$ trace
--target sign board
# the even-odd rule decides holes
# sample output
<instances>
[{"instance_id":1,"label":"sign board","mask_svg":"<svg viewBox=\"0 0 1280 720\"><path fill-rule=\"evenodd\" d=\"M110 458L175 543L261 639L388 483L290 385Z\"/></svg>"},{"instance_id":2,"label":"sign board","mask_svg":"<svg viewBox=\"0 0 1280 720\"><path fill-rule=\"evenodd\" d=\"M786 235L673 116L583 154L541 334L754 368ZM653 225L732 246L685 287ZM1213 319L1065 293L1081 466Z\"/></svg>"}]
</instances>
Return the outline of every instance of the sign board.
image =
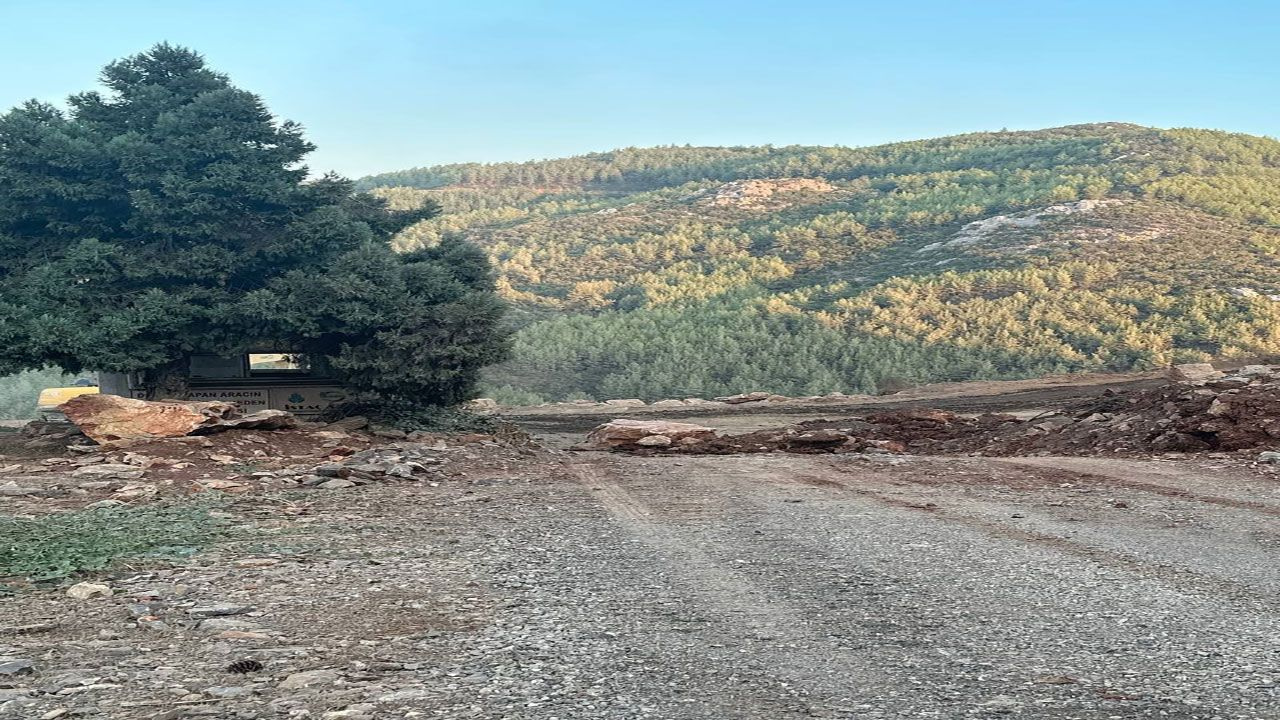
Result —
<instances>
[{"instance_id":1,"label":"sign board","mask_svg":"<svg viewBox=\"0 0 1280 720\"><path fill-rule=\"evenodd\" d=\"M349 393L343 388L336 386L301 386L299 387L273 387L269 389L270 407L290 412L300 416L318 415L331 405L345 400Z\"/></svg>"},{"instance_id":2,"label":"sign board","mask_svg":"<svg viewBox=\"0 0 1280 720\"><path fill-rule=\"evenodd\" d=\"M232 402L238 404L243 412L250 413L276 406L270 404L270 396L267 388L201 388L189 389L189 399L196 401L213 401Z\"/></svg>"}]
</instances>

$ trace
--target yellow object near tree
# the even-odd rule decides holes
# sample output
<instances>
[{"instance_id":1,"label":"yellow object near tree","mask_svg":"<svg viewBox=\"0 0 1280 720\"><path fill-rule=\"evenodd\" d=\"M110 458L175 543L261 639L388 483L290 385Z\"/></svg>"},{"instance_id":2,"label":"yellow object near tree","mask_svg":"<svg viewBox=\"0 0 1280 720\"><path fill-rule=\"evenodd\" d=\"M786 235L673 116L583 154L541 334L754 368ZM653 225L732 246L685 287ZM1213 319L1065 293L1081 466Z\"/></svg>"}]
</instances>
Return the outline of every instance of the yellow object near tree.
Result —
<instances>
[{"instance_id":1,"label":"yellow object near tree","mask_svg":"<svg viewBox=\"0 0 1280 720\"><path fill-rule=\"evenodd\" d=\"M39 413L55 412L60 405L75 397L86 394L98 394L100 389L96 386L73 386L71 387L49 388L42 390L38 398L37 405Z\"/></svg>"}]
</instances>

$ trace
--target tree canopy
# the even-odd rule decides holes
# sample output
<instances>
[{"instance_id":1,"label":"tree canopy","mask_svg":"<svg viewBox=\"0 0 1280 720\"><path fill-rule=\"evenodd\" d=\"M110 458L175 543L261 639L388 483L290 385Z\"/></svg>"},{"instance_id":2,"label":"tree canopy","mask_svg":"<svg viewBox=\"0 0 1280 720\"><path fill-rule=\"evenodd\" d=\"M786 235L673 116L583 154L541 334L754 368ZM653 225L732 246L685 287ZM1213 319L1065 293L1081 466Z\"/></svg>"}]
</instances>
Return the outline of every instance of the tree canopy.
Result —
<instances>
[{"instance_id":1,"label":"tree canopy","mask_svg":"<svg viewBox=\"0 0 1280 720\"><path fill-rule=\"evenodd\" d=\"M343 379L363 390L422 403L452 403L467 396L480 366L502 356L501 311L484 256L453 240L430 250L400 255L388 243L399 230L440 213L434 201L395 211L382 199L355 191L352 182L330 174L310 181L303 160L312 148L298 124L275 119L259 96L236 87L190 49L160 44L140 54L111 63L101 72L104 89L70 96L65 109L33 100L0 116L0 369L8 372L54 365L70 370L144 371L152 395L181 394L187 358L194 353L234 354L269 345L324 356Z\"/></svg>"}]
</instances>

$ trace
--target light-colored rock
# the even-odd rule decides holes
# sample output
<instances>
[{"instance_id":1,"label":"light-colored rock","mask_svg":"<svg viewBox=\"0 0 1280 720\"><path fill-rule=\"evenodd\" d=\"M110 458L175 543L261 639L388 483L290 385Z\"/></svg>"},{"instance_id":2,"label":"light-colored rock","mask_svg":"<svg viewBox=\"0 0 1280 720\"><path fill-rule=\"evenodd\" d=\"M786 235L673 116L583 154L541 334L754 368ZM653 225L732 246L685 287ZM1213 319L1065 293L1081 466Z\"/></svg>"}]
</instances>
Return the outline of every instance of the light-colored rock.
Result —
<instances>
[{"instance_id":1,"label":"light-colored rock","mask_svg":"<svg viewBox=\"0 0 1280 720\"><path fill-rule=\"evenodd\" d=\"M215 637L221 639L244 640L268 640L272 638L267 633L239 630L225 630L218 633Z\"/></svg>"},{"instance_id":2,"label":"light-colored rock","mask_svg":"<svg viewBox=\"0 0 1280 720\"><path fill-rule=\"evenodd\" d=\"M92 598L96 596L109 597L113 595L113 591L108 585L85 582L80 582L67 589L66 595L75 599L82 600Z\"/></svg>"},{"instance_id":3,"label":"light-colored rock","mask_svg":"<svg viewBox=\"0 0 1280 720\"><path fill-rule=\"evenodd\" d=\"M752 392L737 395L718 397L714 400L730 404L741 404L753 402L761 402L769 399L772 394L765 392Z\"/></svg>"},{"instance_id":4,"label":"light-colored rock","mask_svg":"<svg viewBox=\"0 0 1280 720\"><path fill-rule=\"evenodd\" d=\"M651 407L682 407L687 404L684 400L665 399L663 400L657 401L651 404Z\"/></svg>"},{"instance_id":5,"label":"light-colored rock","mask_svg":"<svg viewBox=\"0 0 1280 720\"><path fill-rule=\"evenodd\" d=\"M232 699L246 697L252 694L252 688L245 686L214 686L204 689L204 694L212 698L221 699Z\"/></svg>"},{"instance_id":6,"label":"light-colored rock","mask_svg":"<svg viewBox=\"0 0 1280 720\"><path fill-rule=\"evenodd\" d=\"M637 399L611 399L609 400L605 400L603 404L607 406L620 407L643 407L647 404L643 400Z\"/></svg>"},{"instance_id":7,"label":"light-colored rock","mask_svg":"<svg viewBox=\"0 0 1280 720\"><path fill-rule=\"evenodd\" d=\"M371 704L357 704L341 710L330 711L326 712L321 716L321 720L372 720L376 716L372 713L377 707Z\"/></svg>"},{"instance_id":8,"label":"light-colored rock","mask_svg":"<svg viewBox=\"0 0 1280 720\"><path fill-rule=\"evenodd\" d=\"M637 440L636 444L645 447L667 447L673 444L673 440L665 435L651 435Z\"/></svg>"},{"instance_id":9,"label":"light-colored rock","mask_svg":"<svg viewBox=\"0 0 1280 720\"><path fill-rule=\"evenodd\" d=\"M1248 378L1263 377L1263 378L1272 377L1275 373L1275 369L1266 365L1247 365L1240 368L1235 374Z\"/></svg>"},{"instance_id":10,"label":"light-colored rock","mask_svg":"<svg viewBox=\"0 0 1280 720\"><path fill-rule=\"evenodd\" d=\"M260 632L264 629L259 625L245 620L238 619L233 617L214 617L200 621L199 626L200 630L206 632L215 632L219 633L227 631Z\"/></svg>"},{"instance_id":11,"label":"light-colored rock","mask_svg":"<svg viewBox=\"0 0 1280 720\"><path fill-rule=\"evenodd\" d=\"M187 610L188 615L198 618L209 618L239 615L251 612L255 609L254 606L229 603L212 603L214 604L192 607Z\"/></svg>"},{"instance_id":12,"label":"light-colored rock","mask_svg":"<svg viewBox=\"0 0 1280 720\"><path fill-rule=\"evenodd\" d=\"M636 444L645 438L652 436L664 436L675 443L687 438L705 439L715 437L714 429L694 424L663 421L646 421L617 419L599 426L591 432L587 439L587 447L605 449Z\"/></svg>"},{"instance_id":13,"label":"light-colored rock","mask_svg":"<svg viewBox=\"0 0 1280 720\"><path fill-rule=\"evenodd\" d=\"M495 410L499 407L497 401L491 398L477 398L463 404L463 409L471 411L490 411Z\"/></svg>"},{"instance_id":14,"label":"light-colored rock","mask_svg":"<svg viewBox=\"0 0 1280 720\"><path fill-rule=\"evenodd\" d=\"M1180 382L1189 382L1194 383L1205 382L1223 377L1225 374L1217 370L1210 363L1186 363L1172 366L1166 371L1166 375L1169 379Z\"/></svg>"},{"instance_id":15,"label":"light-colored rock","mask_svg":"<svg viewBox=\"0 0 1280 720\"><path fill-rule=\"evenodd\" d=\"M340 478L333 478L317 484L316 487L329 490L355 487L357 483L351 480Z\"/></svg>"},{"instance_id":16,"label":"light-colored rock","mask_svg":"<svg viewBox=\"0 0 1280 720\"><path fill-rule=\"evenodd\" d=\"M128 480L141 478L145 471L141 468L128 464L101 463L82 466L71 473L72 477L83 478L106 478Z\"/></svg>"},{"instance_id":17,"label":"light-colored rock","mask_svg":"<svg viewBox=\"0 0 1280 720\"><path fill-rule=\"evenodd\" d=\"M39 488L26 486L20 486L15 482L11 481L0 486L0 496L17 497L29 495L39 492Z\"/></svg>"},{"instance_id":18,"label":"light-colored rock","mask_svg":"<svg viewBox=\"0 0 1280 720\"><path fill-rule=\"evenodd\" d=\"M0 676L12 676L33 673L33 662L25 659L13 659L11 660L0 660Z\"/></svg>"},{"instance_id":19,"label":"light-colored rock","mask_svg":"<svg viewBox=\"0 0 1280 720\"><path fill-rule=\"evenodd\" d=\"M58 407L69 420L77 425L85 435L101 444L131 440L187 436L198 430L206 431L236 428L251 429L274 429L296 426L296 419L289 413L277 410L265 410L242 416L236 404L223 402L152 402L106 394L87 394L78 396Z\"/></svg>"},{"instance_id":20,"label":"light-colored rock","mask_svg":"<svg viewBox=\"0 0 1280 720\"><path fill-rule=\"evenodd\" d=\"M320 685L328 685L334 683L340 676L337 670L323 669L291 674L278 684L278 689L287 690L298 689Z\"/></svg>"},{"instance_id":21,"label":"light-colored rock","mask_svg":"<svg viewBox=\"0 0 1280 720\"><path fill-rule=\"evenodd\" d=\"M823 179L807 178L777 178L775 179L747 179L730 181L715 189L711 196L700 201L718 206L733 206L745 208L764 207L775 195L801 192L812 193L829 193L836 188Z\"/></svg>"},{"instance_id":22,"label":"light-colored rock","mask_svg":"<svg viewBox=\"0 0 1280 720\"><path fill-rule=\"evenodd\" d=\"M1280 463L1280 452L1272 451L1264 451L1257 456L1257 460L1264 463L1275 464Z\"/></svg>"}]
</instances>

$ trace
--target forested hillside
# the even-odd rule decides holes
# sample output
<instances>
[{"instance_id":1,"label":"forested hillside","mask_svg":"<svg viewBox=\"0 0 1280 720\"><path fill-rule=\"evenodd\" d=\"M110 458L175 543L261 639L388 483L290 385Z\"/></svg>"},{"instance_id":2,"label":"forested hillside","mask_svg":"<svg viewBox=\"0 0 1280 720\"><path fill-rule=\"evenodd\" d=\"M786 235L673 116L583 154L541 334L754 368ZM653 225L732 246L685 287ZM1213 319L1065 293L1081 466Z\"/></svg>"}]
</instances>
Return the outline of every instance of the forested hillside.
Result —
<instances>
[{"instance_id":1,"label":"forested hillside","mask_svg":"<svg viewBox=\"0 0 1280 720\"><path fill-rule=\"evenodd\" d=\"M756 389L798 395L835 391L866 392L943 379L1000 378L1079 370L1124 370L1211 358L1280 355L1280 142L1267 138L1195 129L1163 130L1109 122L1030 132L983 133L866 148L794 147L628 149L551 161L419 168L365 178L360 184L405 209L429 199L441 203L446 213L412 227L396 240L404 249L431 245L447 235L463 236L487 249L499 269L501 291L519 309L515 359L489 373L490 391L511 402L574 398L706 396Z\"/></svg>"}]
</instances>

